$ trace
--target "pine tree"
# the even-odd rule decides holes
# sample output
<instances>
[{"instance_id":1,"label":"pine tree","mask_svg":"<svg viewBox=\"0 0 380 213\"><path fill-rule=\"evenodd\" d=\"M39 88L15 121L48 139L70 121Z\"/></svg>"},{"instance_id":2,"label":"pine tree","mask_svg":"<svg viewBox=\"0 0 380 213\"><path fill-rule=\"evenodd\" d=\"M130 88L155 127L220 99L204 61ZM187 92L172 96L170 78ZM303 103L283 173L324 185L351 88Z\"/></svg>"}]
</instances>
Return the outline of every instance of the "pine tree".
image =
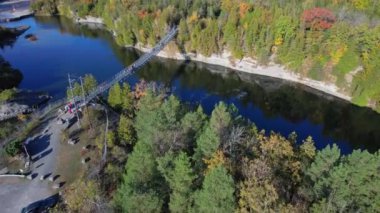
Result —
<instances>
[{"instance_id":1,"label":"pine tree","mask_svg":"<svg viewBox=\"0 0 380 213\"><path fill-rule=\"evenodd\" d=\"M173 155L170 153L166 154L163 158L159 160L159 169L169 184L170 190L171 192L170 197L169 208L171 212L179 212L177 213L185 212L189 212L190 208L192 204L192 185L195 178L191 166L189 157L185 153L181 152L178 156L173 159Z\"/></svg>"},{"instance_id":2,"label":"pine tree","mask_svg":"<svg viewBox=\"0 0 380 213\"><path fill-rule=\"evenodd\" d=\"M151 148L146 144L141 142L137 142L132 153L129 158L126 165L126 171L123 177L123 181L116 194L114 201L117 207L118 207L124 212L160 212L163 204L163 200L160 194L159 186L156 184L160 182L159 173L156 168L156 163Z\"/></svg>"},{"instance_id":3,"label":"pine tree","mask_svg":"<svg viewBox=\"0 0 380 213\"><path fill-rule=\"evenodd\" d=\"M108 103L109 103L111 107L115 108L117 110L122 110L125 112L131 112L133 108L134 104L133 95L130 88L129 84L125 83L124 82L122 86L121 87L119 83L115 83L110 89L108 96Z\"/></svg>"},{"instance_id":4,"label":"pine tree","mask_svg":"<svg viewBox=\"0 0 380 213\"><path fill-rule=\"evenodd\" d=\"M203 184L202 189L197 192L194 197L194 212L210 212L227 213L234 212L235 208L234 192L235 190L234 182L232 178L228 173L226 169L222 166L219 166L209 171L205 177Z\"/></svg>"},{"instance_id":5,"label":"pine tree","mask_svg":"<svg viewBox=\"0 0 380 213\"><path fill-rule=\"evenodd\" d=\"M233 124L233 119L229 108L224 103L220 102L214 109L211 116L210 121L206 124L205 128L197 140L197 146L195 150L194 158L197 163L197 168L200 169L204 167L204 162L203 164L204 159L208 159L212 157L212 155L216 152L227 136L229 127Z\"/></svg>"},{"instance_id":6,"label":"pine tree","mask_svg":"<svg viewBox=\"0 0 380 213\"><path fill-rule=\"evenodd\" d=\"M97 86L97 82L95 78L92 74L86 74L84 78L83 86L84 90L85 93L88 94L94 90Z\"/></svg>"},{"instance_id":7,"label":"pine tree","mask_svg":"<svg viewBox=\"0 0 380 213\"><path fill-rule=\"evenodd\" d=\"M181 127L186 137L187 142L184 142L189 145L187 146L193 148L194 144L193 144L196 139L199 136L204 125L207 117L203 110L201 106L199 106L196 111L193 112L189 112L182 118L181 123Z\"/></svg>"},{"instance_id":8,"label":"pine tree","mask_svg":"<svg viewBox=\"0 0 380 213\"><path fill-rule=\"evenodd\" d=\"M122 107L123 111L127 112L131 112L133 109L133 95L130 88L129 84L125 83L123 83L122 90Z\"/></svg>"},{"instance_id":9,"label":"pine tree","mask_svg":"<svg viewBox=\"0 0 380 213\"><path fill-rule=\"evenodd\" d=\"M115 83L110 89L108 97L108 102L110 105L112 107L116 109L121 109L123 103L123 99L122 90L119 83Z\"/></svg>"},{"instance_id":10,"label":"pine tree","mask_svg":"<svg viewBox=\"0 0 380 213\"><path fill-rule=\"evenodd\" d=\"M327 162L329 155L322 158L317 155L313 169L314 172L317 165L329 168L328 173L326 169L319 169L324 171L321 176L315 177L314 176L313 187L315 202L312 208L313 211L348 212L355 211L372 212L378 210L380 203L380 192L378 189L380 182L380 175L379 171L380 167L380 156L378 152L372 155L365 151L359 151L357 150L348 156L337 159L337 155ZM322 150L321 153L331 154L332 150L328 148L326 151ZM334 164L331 163L335 158L338 162Z\"/></svg>"},{"instance_id":11,"label":"pine tree","mask_svg":"<svg viewBox=\"0 0 380 213\"><path fill-rule=\"evenodd\" d=\"M310 179L314 182L318 182L317 181L319 178L326 177L330 171L337 163L340 157L340 150L335 143L332 147L329 145L321 151L318 152L316 156L314 161L309 168L306 173Z\"/></svg>"}]
</instances>

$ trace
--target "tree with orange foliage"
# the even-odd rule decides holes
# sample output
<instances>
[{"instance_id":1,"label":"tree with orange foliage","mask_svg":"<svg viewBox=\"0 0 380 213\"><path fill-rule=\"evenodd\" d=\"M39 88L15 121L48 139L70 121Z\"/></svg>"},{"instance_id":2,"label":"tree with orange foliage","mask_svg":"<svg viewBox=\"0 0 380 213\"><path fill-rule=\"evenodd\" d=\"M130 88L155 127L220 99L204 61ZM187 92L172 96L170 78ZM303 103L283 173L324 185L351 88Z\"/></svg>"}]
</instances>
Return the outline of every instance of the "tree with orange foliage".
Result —
<instances>
[{"instance_id":1,"label":"tree with orange foliage","mask_svg":"<svg viewBox=\"0 0 380 213\"><path fill-rule=\"evenodd\" d=\"M250 3L241 2L239 5L239 13L240 17L244 17L248 11L249 12L251 9L252 11L252 5L248 4Z\"/></svg>"},{"instance_id":2,"label":"tree with orange foliage","mask_svg":"<svg viewBox=\"0 0 380 213\"><path fill-rule=\"evenodd\" d=\"M141 19L144 19L148 14L149 13L145 10L140 10L137 12L137 16Z\"/></svg>"},{"instance_id":3,"label":"tree with orange foliage","mask_svg":"<svg viewBox=\"0 0 380 213\"><path fill-rule=\"evenodd\" d=\"M144 96L145 96L147 87L147 82L144 80L139 81L141 82L136 83L135 88L134 95L137 100Z\"/></svg>"}]
</instances>

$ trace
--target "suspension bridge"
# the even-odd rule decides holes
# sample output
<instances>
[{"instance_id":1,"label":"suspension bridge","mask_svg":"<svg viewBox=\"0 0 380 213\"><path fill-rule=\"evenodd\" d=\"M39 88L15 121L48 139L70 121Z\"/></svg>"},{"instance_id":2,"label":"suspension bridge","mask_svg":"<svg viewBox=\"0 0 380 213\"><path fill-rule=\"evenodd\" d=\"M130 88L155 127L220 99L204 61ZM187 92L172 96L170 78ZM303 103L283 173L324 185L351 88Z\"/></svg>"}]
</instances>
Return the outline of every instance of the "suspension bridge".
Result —
<instances>
[{"instance_id":1,"label":"suspension bridge","mask_svg":"<svg viewBox=\"0 0 380 213\"><path fill-rule=\"evenodd\" d=\"M83 106L89 103L93 99L106 91L115 84L119 82L128 76L132 74L143 66L155 56L174 38L178 31L176 27L172 27L166 35L166 36L161 39L151 51L146 53L131 65L125 68L112 77L111 80L102 83L98 85L96 89L92 90L87 96L78 96L74 97L73 102L77 104L79 103L79 106Z\"/></svg>"},{"instance_id":2,"label":"suspension bridge","mask_svg":"<svg viewBox=\"0 0 380 213\"><path fill-rule=\"evenodd\" d=\"M76 106L80 107L84 106L99 95L105 92L109 89L115 84L121 81L128 76L132 74L138 70L148 62L155 56L174 38L178 31L177 27L172 27L164 37L157 43L153 49L142 56L132 64L122 70L112 77L111 79L100 84L93 90L86 95L73 97L71 100L74 105L74 109ZM16 111L6 115L0 117L0 121L8 119L15 117L23 112ZM61 103L62 103L62 100L55 101ZM69 82L70 84L70 79Z\"/></svg>"}]
</instances>

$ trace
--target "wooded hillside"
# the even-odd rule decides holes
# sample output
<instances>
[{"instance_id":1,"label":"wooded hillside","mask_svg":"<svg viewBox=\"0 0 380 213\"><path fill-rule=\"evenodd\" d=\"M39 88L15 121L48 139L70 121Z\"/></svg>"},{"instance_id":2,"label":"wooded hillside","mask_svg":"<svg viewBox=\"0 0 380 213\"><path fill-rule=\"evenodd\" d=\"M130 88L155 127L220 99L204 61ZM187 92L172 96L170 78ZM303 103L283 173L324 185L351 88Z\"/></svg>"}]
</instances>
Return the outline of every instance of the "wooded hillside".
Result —
<instances>
[{"instance_id":1,"label":"wooded hillside","mask_svg":"<svg viewBox=\"0 0 380 213\"><path fill-rule=\"evenodd\" d=\"M287 1L268 0L264 1L242 0L159 0L155 1L131 0L50 0L48 1L36 1L32 7L39 12L83 17L87 15L102 17L108 28L116 32L117 36L117 42L121 45L133 45L139 43L152 45L164 35L168 26L174 24L179 25L180 30L176 43L181 51L193 52L208 55L226 50L230 51L236 59L248 56L256 59L261 63L266 64L271 60L283 64L290 69L310 78L327 82L333 82L353 97L353 102L360 105L368 105L380 111L380 86L377 82L380 76L380 2L376 0L339 0L327 1L321 0L305 1L301 0Z\"/></svg>"}]
</instances>

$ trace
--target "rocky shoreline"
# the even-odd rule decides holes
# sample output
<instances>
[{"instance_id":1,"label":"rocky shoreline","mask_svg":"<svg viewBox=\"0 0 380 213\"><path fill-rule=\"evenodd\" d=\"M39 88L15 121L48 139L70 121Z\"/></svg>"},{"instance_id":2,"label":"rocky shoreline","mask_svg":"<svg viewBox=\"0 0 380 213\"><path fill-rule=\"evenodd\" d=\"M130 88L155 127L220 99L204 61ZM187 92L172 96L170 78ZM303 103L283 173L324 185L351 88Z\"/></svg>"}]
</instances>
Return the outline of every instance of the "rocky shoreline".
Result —
<instances>
[{"instance_id":1,"label":"rocky shoreline","mask_svg":"<svg viewBox=\"0 0 380 213\"><path fill-rule=\"evenodd\" d=\"M5 1L0 3L0 11L1 9L0 18L0 23L3 22L8 22L17 20L31 16L35 13L29 9L30 1L28 0L12 0L10 1Z\"/></svg>"},{"instance_id":2,"label":"rocky shoreline","mask_svg":"<svg viewBox=\"0 0 380 213\"><path fill-rule=\"evenodd\" d=\"M217 65L232 69L238 71L253 74L271 77L289 81L301 84L339 98L344 100L351 101L351 97L346 94L342 93L336 85L319 81L304 77L298 74L288 70L282 66L278 64L272 62L266 66L259 65L257 61L251 58L246 57L241 60L232 59L232 55L229 51L225 51L221 54L213 54L209 57L199 54L187 53L183 54L178 52L173 52L169 50L169 47L167 47L157 55L160 57L173 59L180 60L188 60L206 63L207 64ZM148 47L145 47L140 45L133 46L141 51L146 52L152 50Z\"/></svg>"},{"instance_id":3,"label":"rocky shoreline","mask_svg":"<svg viewBox=\"0 0 380 213\"><path fill-rule=\"evenodd\" d=\"M225 51L220 54L213 54L210 56L205 56L201 54L187 53L181 53L173 42L163 49L158 55L159 57L180 60L188 60L206 63L209 64L221 66L237 71L254 74L271 77L298 83L344 100L351 101L352 97L341 91L335 84L314 80L300 75L287 69L283 66L272 62L266 66L260 65L257 61L252 58L246 57L240 60L234 59L229 51ZM79 24L90 24L103 25L104 23L101 18L88 16L84 18L72 18ZM140 44L136 44L135 46L126 46L145 52L151 51L151 47ZM111 32L115 36L115 32Z\"/></svg>"},{"instance_id":4,"label":"rocky shoreline","mask_svg":"<svg viewBox=\"0 0 380 213\"><path fill-rule=\"evenodd\" d=\"M271 77L298 83L344 100L351 101L352 97L341 91L335 84L314 80L300 75L287 69L283 66L272 62L265 66L261 65L255 60L253 58L245 57L241 60L233 59L232 54L226 50L220 54L212 54L210 57L199 54L189 53L181 53L173 41L158 54L159 57L180 60L188 60L206 63L209 64L221 66L238 71L248 73ZM75 19L76 22L80 24L103 24L103 20L100 18L87 16L89 17ZM143 52L147 52L151 51L151 47L140 44L136 44L135 46L125 46L128 47L137 49ZM116 37L116 32L111 33Z\"/></svg>"},{"instance_id":5,"label":"rocky shoreline","mask_svg":"<svg viewBox=\"0 0 380 213\"><path fill-rule=\"evenodd\" d=\"M4 103L0 104L0 121L8 119L11 116L19 114L28 114L32 112L33 110L42 106L48 102L52 97L43 92L35 92L29 91L19 90L15 96L15 97L8 101Z\"/></svg>"}]
</instances>

